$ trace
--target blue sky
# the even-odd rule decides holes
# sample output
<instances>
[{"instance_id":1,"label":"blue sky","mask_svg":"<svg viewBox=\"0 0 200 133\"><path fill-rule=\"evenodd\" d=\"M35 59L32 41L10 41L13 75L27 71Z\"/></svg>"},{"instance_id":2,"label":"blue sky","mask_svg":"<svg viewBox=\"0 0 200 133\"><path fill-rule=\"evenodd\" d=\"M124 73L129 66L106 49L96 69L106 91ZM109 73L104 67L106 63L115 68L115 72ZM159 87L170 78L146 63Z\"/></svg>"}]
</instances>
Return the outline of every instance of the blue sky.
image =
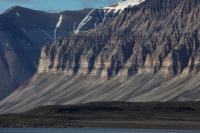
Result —
<instances>
[{"instance_id":1,"label":"blue sky","mask_svg":"<svg viewBox=\"0 0 200 133\"><path fill-rule=\"evenodd\" d=\"M14 5L17 5L27 7L29 8L43 10L53 12L57 12L65 10L77 10L85 8L94 7L92 8L104 7L104 6L112 4L120 0L0 0L0 12L1 12L5 10Z\"/></svg>"}]
</instances>

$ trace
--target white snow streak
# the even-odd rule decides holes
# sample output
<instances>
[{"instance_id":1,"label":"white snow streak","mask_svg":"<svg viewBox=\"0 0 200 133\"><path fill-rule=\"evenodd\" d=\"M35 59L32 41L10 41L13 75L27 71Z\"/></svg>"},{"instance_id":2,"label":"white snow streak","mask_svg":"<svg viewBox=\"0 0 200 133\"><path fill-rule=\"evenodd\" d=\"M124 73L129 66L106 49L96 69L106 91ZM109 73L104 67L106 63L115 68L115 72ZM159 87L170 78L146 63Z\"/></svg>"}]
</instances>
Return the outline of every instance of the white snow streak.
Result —
<instances>
[{"instance_id":1,"label":"white snow streak","mask_svg":"<svg viewBox=\"0 0 200 133\"><path fill-rule=\"evenodd\" d=\"M61 26L63 18L63 16L62 14L59 18L59 20L57 24L56 25L57 29L58 28Z\"/></svg>"},{"instance_id":2,"label":"white snow streak","mask_svg":"<svg viewBox=\"0 0 200 133\"><path fill-rule=\"evenodd\" d=\"M87 14L87 15L80 23L77 28L74 32L76 34L78 34L81 28L88 22L92 19L92 15L91 17L92 11L93 13L95 9L93 10Z\"/></svg>"},{"instance_id":3,"label":"white snow streak","mask_svg":"<svg viewBox=\"0 0 200 133\"><path fill-rule=\"evenodd\" d=\"M61 26L63 19L63 15L61 14L58 21L54 30L54 40L58 39L57 38L57 29Z\"/></svg>"}]
</instances>

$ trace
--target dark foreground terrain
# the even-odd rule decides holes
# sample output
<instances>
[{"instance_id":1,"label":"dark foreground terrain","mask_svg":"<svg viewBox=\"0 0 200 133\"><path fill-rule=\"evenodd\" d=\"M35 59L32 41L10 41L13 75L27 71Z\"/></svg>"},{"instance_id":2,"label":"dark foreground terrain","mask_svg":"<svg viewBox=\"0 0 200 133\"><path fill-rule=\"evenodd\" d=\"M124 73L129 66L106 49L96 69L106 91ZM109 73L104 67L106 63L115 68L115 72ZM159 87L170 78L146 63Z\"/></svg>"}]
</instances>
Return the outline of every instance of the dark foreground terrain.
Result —
<instances>
[{"instance_id":1,"label":"dark foreground terrain","mask_svg":"<svg viewBox=\"0 0 200 133\"><path fill-rule=\"evenodd\" d=\"M112 102L99 102L97 103L89 103L80 105L64 106L45 106L34 109L24 113L18 114L8 114L0 115L0 127L15 127L19 128L26 127L55 127L53 128L62 127L85 127L120 128L156 128L163 129L161 128L170 129L200 129L200 102L186 102L182 103L178 102L158 103L134 103Z\"/></svg>"}]
</instances>

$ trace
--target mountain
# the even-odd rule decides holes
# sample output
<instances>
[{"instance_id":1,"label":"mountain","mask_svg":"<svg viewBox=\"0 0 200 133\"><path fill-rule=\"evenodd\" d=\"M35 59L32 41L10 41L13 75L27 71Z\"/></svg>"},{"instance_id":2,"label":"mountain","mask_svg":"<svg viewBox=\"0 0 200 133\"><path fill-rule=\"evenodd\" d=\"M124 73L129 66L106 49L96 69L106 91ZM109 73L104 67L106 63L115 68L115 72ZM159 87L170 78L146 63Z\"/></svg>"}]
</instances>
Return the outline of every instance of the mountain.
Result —
<instances>
[{"instance_id":1,"label":"mountain","mask_svg":"<svg viewBox=\"0 0 200 133\"><path fill-rule=\"evenodd\" d=\"M200 12L200 0L145 0L140 3L118 10L116 16L110 18L106 21L101 22L90 30L74 30L79 31L62 38L58 39L44 46L42 50L37 73L28 83L24 84L8 97L0 103L0 112L19 112L28 110L41 105L63 105L101 101L117 101L140 102L163 101L199 101L200 83L199 67L200 65L200 24L199 20ZM91 12L86 15L86 20L92 20ZM111 11L115 14L115 10Z\"/></svg>"},{"instance_id":2,"label":"mountain","mask_svg":"<svg viewBox=\"0 0 200 133\"><path fill-rule=\"evenodd\" d=\"M24 7L15 6L5 11L4 13L0 14L0 70L1 74L0 79L0 99L1 99L7 96L19 86L33 76L33 74L37 71L37 67L40 55L41 48L48 42L53 41L57 37L63 37L69 35L74 29L73 27L75 22L80 22L88 13L92 9L87 9L79 11L67 11L60 13L49 13L41 11L32 10Z\"/></svg>"},{"instance_id":3,"label":"mountain","mask_svg":"<svg viewBox=\"0 0 200 133\"><path fill-rule=\"evenodd\" d=\"M2 77L0 77L0 99L4 98L17 88L19 86L31 78L36 71L38 65L41 48L48 42L50 42L62 37L68 36L73 33L77 34L80 32L84 33L88 31L97 27L103 27L104 23L110 21L115 17L119 15L123 10L131 4L126 1L122 1L115 5L116 9L112 6L99 9L86 9L78 11L66 11L59 13L49 13L42 11L38 11L22 7L16 6L10 8L4 12L0 16L0 22L2 23L0 32L3 34L1 38L2 43L1 50L1 60L0 67L2 71ZM123 7L121 8L118 7L123 5ZM7 35L11 33L13 35ZM9 42L7 45L7 40ZM6 32L9 30L9 33Z\"/></svg>"},{"instance_id":4,"label":"mountain","mask_svg":"<svg viewBox=\"0 0 200 133\"><path fill-rule=\"evenodd\" d=\"M198 12L198 7L199 3L195 1L181 1L177 0L173 2L165 0L161 2L160 0L154 1L149 0L142 3L138 6L126 9L123 13L119 14L118 17L114 18L110 21L105 22L103 26L93 29L86 33L81 33L77 35L72 35L64 39L60 39L52 44L44 46L41 55L40 64L38 70L39 73L46 72L65 72L69 74L77 74L81 73L87 75L91 75L104 76L108 78L117 75L131 76L147 72L153 74L162 72L166 75L173 75L195 73L199 71L199 26L198 17L194 17ZM177 9L180 9L177 15L175 16Z\"/></svg>"}]
</instances>

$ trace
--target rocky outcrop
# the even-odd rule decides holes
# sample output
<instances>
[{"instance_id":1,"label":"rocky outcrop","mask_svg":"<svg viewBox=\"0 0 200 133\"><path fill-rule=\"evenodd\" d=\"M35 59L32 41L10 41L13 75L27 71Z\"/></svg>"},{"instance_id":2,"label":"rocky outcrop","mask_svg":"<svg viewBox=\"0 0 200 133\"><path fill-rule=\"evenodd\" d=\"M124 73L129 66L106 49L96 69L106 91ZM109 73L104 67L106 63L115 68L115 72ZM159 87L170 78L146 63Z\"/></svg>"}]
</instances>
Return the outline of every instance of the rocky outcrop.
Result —
<instances>
[{"instance_id":1,"label":"rocky outcrop","mask_svg":"<svg viewBox=\"0 0 200 133\"><path fill-rule=\"evenodd\" d=\"M127 9L116 17L112 18L112 22L108 21L103 24L102 27L98 27L86 33L81 33L77 35L72 35L67 38L59 40L51 45L44 47L42 51L39 69L38 73L49 72L65 72L70 75L80 74L87 75L92 75L109 78L117 75L120 76L129 76L146 73L162 73L165 75L173 75L189 73L195 73L199 72L199 50L200 42L199 38L200 34L199 12L200 8L200 2L197 0L152 0L147 0L139 5Z\"/></svg>"}]
</instances>

